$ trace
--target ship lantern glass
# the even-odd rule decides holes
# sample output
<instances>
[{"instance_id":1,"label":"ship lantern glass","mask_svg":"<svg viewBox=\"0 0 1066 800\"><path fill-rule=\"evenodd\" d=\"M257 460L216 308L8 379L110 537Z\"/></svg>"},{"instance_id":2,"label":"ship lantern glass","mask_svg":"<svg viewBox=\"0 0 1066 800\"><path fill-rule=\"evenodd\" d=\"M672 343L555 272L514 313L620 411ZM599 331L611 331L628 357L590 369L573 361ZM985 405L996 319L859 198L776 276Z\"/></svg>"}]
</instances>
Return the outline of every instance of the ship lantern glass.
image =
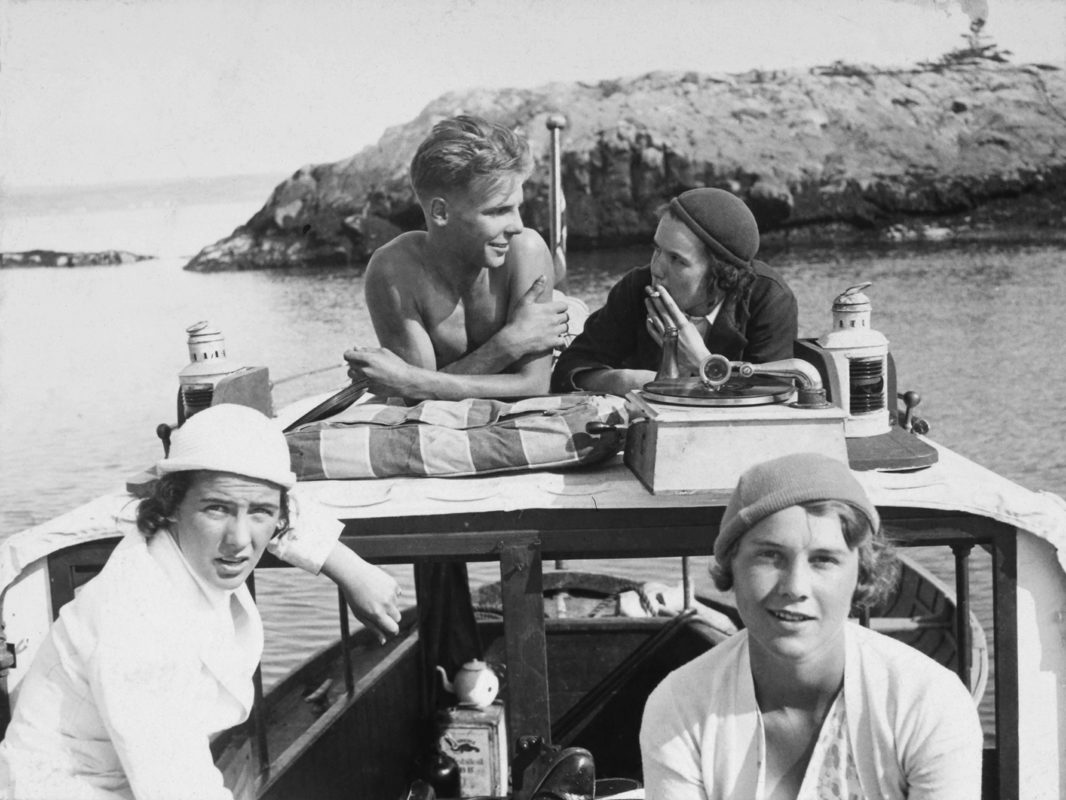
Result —
<instances>
[{"instance_id":1,"label":"ship lantern glass","mask_svg":"<svg viewBox=\"0 0 1066 800\"><path fill-rule=\"evenodd\" d=\"M817 341L828 354L831 385L842 389L834 394L836 402L848 415L844 425L847 437L871 436L887 433L891 426L887 379L888 341L885 336L871 327L872 303L864 291L871 283L864 283L848 288L835 299L832 306L832 328Z\"/></svg>"}]
</instances>

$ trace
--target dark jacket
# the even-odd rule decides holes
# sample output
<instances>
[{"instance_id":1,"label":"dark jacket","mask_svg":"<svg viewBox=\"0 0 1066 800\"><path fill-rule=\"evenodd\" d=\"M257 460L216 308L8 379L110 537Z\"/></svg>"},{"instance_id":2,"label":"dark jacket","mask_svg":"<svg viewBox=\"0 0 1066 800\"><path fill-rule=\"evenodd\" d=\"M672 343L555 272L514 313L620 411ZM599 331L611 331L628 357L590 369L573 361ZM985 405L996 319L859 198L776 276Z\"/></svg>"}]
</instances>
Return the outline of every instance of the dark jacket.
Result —
<instances>
[{"instance_id":1,"label":"dark jacket","mask_svg":"<svg viewBox=\"0 0 1066 800\"><path fill-rule=\"evenodd\" d=\"M658 370L662 350L648 332L646 326L645 288L652 283L650 265L631 270L610 291L605 305L590 315L582 332L560 356L553 370L551 392L568 392L576 390L571 377L577 371L593 368ZM763 262L753 261L756 277L745 297L737 298L728 297L705 338L709 351L731 359L762 363L792 357L794 341L798 335L797 306L793 293L779 274Z\"/></svg>"}]
</instances>

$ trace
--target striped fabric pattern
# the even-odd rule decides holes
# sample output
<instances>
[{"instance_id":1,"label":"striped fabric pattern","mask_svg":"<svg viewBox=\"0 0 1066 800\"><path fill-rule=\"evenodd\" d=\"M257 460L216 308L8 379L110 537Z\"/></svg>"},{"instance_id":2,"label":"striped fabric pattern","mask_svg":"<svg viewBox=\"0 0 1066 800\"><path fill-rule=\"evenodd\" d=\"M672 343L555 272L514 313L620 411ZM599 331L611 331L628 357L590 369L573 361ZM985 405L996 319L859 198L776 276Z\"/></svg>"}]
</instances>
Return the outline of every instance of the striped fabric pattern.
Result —
<instances>
[{"instance_id":1,"label":"striped fabric pattern","mask_svg":"<svg viewBox=\"0 0 1066 800\"><path fill-rule=\"evenodd\" d=\"M513 402L482 399L455 401L424 401L409 407L396 400L354 405L327 420L307 424L287 434L293 469L300 480L375 478L406 476L461 476L520 470L567 467L593 463L615 454L624 444L621 431L590 435L585 428L590 421L621 425L627 420L623 398L603 395L571 394L533 397Z\"/></svg>"}]
</instances>

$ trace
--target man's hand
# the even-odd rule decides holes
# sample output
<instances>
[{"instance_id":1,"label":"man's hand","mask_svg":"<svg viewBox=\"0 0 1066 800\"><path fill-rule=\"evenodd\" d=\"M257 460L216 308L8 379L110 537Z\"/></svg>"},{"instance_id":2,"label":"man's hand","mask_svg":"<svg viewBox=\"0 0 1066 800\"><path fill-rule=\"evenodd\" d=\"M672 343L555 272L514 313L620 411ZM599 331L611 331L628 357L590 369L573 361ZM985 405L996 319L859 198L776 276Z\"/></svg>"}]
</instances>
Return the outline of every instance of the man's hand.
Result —
<instances>
[{"instance_id":1,"label":"man's hand","mask_svg":"<svg viewBox=\"0 0 1066 800\"><path fill-rule=\"evenodd\" d=\"M354 380L366 379L369 383L368 388L371 393L380 395L404 397L413 396L413 367L391 351L383 348L374 348L357 346L344 352L343 358L349 363L348 376Z\"/></svg>"},{"instance_id":2,"label":"man's hand","mask_svg":"<svg viewBox=\"0 0 1066 800\"><path fill-rule=\"evenodd\" d=\"M661 345L665 328L672 327L678 329L678 363L682 371L689 375L696 374L703 359L710 354L698 329L678 306L664 286L659 286L656 290L649 286L644 288L647 295L645 302L648 313L646 324L649 332L654 340Z\"/></svg>"},{"instance_id":3,"label":"man's hand","mask_svg":"<svg viewBox=\"0 0 1066 800\"><path fill-rule=\"evenodd\" d=\"M501 333L509 344L512 357L516 360L530 354L542 354L565 345L568 327L567 303L560 301L538 302L546 287L546 278L540 275L509 312L507 324Z\"/></svg>"}]
</instances>

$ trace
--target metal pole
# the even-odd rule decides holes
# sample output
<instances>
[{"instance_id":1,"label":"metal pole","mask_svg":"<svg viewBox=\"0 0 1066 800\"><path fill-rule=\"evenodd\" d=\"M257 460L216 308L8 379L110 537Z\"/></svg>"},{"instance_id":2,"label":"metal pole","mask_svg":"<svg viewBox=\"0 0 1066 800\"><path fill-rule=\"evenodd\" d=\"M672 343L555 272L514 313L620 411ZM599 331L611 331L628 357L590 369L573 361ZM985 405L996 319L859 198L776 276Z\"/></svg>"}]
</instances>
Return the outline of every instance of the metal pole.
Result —
<instances>
[{"instance_id":1,"label":"metal pole","mask_svg":"<svg viewBox=\"0 0 1066 800\"><path fill-rule=\"evenodd\" d=\"M972 642L970 623L969 556L972 546L967 544L955 544L951 546L955 560L956 596L956 638L958 654L958 674L968 689L972 688L971 678Z\"/></svg>"},{"instance_id":2,"label":"metal pole","mask_svg":"<svg viewBox=\"0 0 1066 800\"><path fill-rule=\"evenodd\" d=\"M561 291L565 290L566 264L565 196L562 189L560 132L566 127L566 118L561 114L551 114L545 122L550 134L549 226L549 248L552 255L555 277L555 287ZM566 560L556 559L554 565L557 570L569 569Z\"/></svg>"},{"instance_id":3,"label":"metal pole","mask_svg":"<svg viewBox=\"0 0 1066 800\"><path fill-rule=\"evenodd\" d=\"M549 196L549 212L550 218L549 245L555 268L557 289L565 285L566 267L566 247L565 198L562 187L560 131L566 127L566 118L560 114L551 114L545 123L550 133L550 148L551 154Z\"/></svg>"},{"instance_id":4,"label":"metal pole","mask_svg":"<svg viewBox=\"0 0 1066 800\"><path fill-rule=\"evenodd\" d=\"M694 585L691 578L691 572L690 557L684 556L682 558L683 608L687 610L694 607L695 598L694 591Z\"/></svg>"},{"instance_id":5,"label":"metal pole","mask_svg":"<svg viewBox=\"0 0 1066 800\"><path fill-rule=\"evenodd\" d=\"M267 736L261 664L257 664L253 677L254 700L250 716L250 720L254 736L256 754L260 773L269 770L270 765ZM247 587L254 602L256 597L255 576L254 572L248 575Z\"/></svg>"},{"instance_id":6,"label":"metal pole","mask_svg":"<svg viewBox=\"0 0 1066 800\"><path fill-rule=\"evenodd\" d=\"M354 691L354 680L351 647L350 630L347 601L343 591L338 587L339 618L341 634L341 644L343 659L346 693L350 696Z\"/></svg>"}]
</instances>

